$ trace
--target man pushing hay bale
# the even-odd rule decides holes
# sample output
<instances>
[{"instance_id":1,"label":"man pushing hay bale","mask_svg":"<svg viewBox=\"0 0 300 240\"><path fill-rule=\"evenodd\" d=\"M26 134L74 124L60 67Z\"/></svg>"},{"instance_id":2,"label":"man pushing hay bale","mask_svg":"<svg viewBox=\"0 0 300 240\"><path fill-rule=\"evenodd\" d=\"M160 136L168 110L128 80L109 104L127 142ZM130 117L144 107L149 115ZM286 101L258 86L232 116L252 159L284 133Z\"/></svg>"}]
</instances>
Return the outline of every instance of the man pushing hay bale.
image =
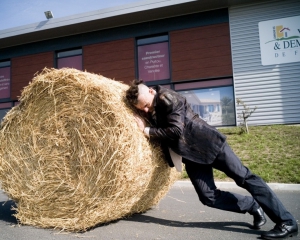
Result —
<instances>
[{"instance_id":1,"label":"man pushing hay bale","mask_svg":"<svg viewBox=\"0 0 300 240\"><path fill-rule=\"evenodd\" d=\"M96 225L118 219L136 213L145 211L158 202L167 192L177 176L165 162L159 145L149 142L138 129L134 118L133 111L124 101L125 92L128 86L119 82L98 75L71 69L44 69L42 73L36 76L30 84L24 89L20 98L20 104L8 112L1 124L0 131L0 180L2 184L2 189L17 203L16 216L20 223L47 228L55 228L71 231L84 231Z\"/></svg>"}]
</instances>

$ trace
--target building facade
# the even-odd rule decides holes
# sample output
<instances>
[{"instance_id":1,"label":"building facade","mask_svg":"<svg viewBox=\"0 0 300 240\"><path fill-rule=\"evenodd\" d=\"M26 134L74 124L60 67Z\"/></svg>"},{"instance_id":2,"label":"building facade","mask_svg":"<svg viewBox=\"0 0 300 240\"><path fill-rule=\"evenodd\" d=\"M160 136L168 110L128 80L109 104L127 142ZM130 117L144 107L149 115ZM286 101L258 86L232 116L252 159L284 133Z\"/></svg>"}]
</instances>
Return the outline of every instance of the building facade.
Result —
<instances>
[{"instance_id":1,"label":"building facade","mask_svg":"<svg viewBox=\"0 0 300 240\"><path fill-rule=\"evenodd\" d=\"M249 120L249 125L288 124L300 124L300 29L300 4L299 0L263 1L207 1L178 0L152 1L147 0L120 7L101 10L60 19L53 19L17 28L0 31L0 119L11 108L17 104L22 90L32 79L35 74L45 68L55 68L70 67L102 75L126 83L136 78L143 79L147 85L152 86L159 84L183 94L196 112L211 125L220 126L234 126L239 124L239 116L244 108L236 104L237 97L243 101L251 108L258 107Z\"/></svg>"}]
</instances>

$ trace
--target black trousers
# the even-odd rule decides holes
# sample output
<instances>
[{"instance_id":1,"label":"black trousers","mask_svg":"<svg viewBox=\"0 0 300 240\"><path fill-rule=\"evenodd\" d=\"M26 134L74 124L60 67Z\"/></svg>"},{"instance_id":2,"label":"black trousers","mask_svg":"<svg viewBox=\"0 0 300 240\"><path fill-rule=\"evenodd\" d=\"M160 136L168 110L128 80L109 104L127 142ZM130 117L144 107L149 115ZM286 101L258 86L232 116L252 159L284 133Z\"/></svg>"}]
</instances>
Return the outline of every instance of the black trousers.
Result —
<instances>
[{"instance_id":1,"label":"black trousers","mask_svg":"<svg viewBox=\"0 0 300 240\"><path fill-rule=\"evenodd\" d=\"M276 223L294 223L296 222L294 218L285 208L274 192L269 187L260 177L252 173L248 168L243 165L241 161L234 153L227 143L225 143L224 147L218 155L213 163L209 165L204 165L196 163L183 159L187 173L202 203L207 206L223 210L240 213L244 213L248 212L251 214L261 206L262 208L271 220ZM247 190L252 196L246 196L217 189L213 177L213 168L220 170L235 181L237 185Z\"/></svg>"}]
</instances>

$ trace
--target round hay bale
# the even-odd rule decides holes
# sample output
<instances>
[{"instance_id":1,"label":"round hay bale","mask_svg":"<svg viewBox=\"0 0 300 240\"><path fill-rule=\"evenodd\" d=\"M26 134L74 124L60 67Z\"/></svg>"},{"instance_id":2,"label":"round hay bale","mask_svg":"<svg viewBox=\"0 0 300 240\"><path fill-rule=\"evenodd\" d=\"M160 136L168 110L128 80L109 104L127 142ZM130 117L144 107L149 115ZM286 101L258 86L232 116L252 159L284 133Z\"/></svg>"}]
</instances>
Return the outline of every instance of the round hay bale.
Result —
<instances>
[{"instance_id":1,"label":"round hay bale","mask_svg":"<svg viewBox=\"0 0 300 240\"><path fill-rule=\"evenodd\" d=\"M0 129L0 180L2 184L2 188L17 204L15 216L21 224L31 225L46 228L56 228L68 231L84 231L97 225L147 210L157 203L165 195L178 175L166 165L159 145L148 141L138 129L134 120L133 111L124 101L125 92L128 86L122 83L98 75L71 69L44 69L22 92L19 105L10 110L2 121Z\"/></svg>"}]
</instances>

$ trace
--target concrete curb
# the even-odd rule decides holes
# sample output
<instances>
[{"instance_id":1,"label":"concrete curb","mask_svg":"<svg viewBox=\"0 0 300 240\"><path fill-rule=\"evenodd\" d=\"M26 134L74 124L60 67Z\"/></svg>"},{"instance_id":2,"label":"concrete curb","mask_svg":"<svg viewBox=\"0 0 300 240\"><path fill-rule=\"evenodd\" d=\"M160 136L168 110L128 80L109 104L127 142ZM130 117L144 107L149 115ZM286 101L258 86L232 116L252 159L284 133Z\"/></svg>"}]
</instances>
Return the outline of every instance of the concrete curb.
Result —
<instances>
[{"instance_id":1,"label":"concrete curb","mask_svg":"<svg viewBox=\"0 0 300 240\"><path fill-rule=\"evenodd\" d=\"M296 191L300 191L300 184L292 184L274 183L268 183L268 186L273 190L281 190ZM217 188L224 189L243 189L238 186L237 186L235 182L215 182ZM188 180L178 180L180 181L176 181L173 186L178 187L193 187L192 183Z\"/></svg>"}]
</instances>

